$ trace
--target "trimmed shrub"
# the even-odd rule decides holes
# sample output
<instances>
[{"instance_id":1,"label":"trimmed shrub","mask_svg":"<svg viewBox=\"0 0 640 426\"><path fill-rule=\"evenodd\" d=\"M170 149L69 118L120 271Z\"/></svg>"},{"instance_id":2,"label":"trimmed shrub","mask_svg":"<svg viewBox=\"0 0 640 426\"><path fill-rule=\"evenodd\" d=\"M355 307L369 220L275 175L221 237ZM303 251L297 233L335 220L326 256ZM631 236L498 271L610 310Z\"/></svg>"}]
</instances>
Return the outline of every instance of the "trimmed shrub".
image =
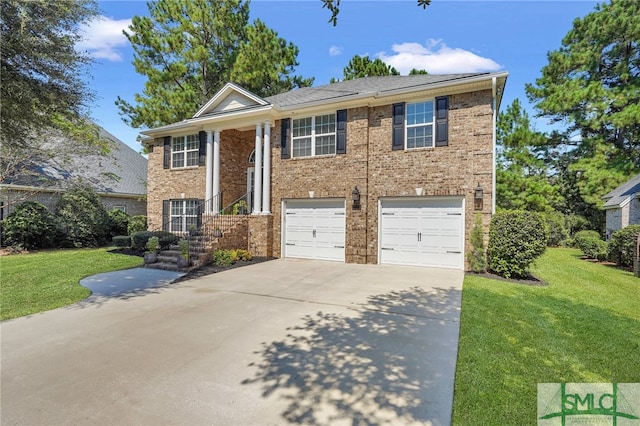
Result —
<instances>
[{"instance_id":1,"label":"trimmed shrub","mask_svg":"<svg viewBox=\"0 0 640 426\"><path fill-rule=\"evenodd\" d=\"M468 260L471 270L476 273L482 273L486 271L487 265L484 246L484 233L483 229L482 216L480 213L476 213L474 226L471 232L470 238L470 242L472 246L472 250L467 255Z\"/></svg>"},{"instance_id":2,"label":"trimmed shrub","mask_svg":"<svg viewBox=\"0 0 640 426\"><path fill-rule=\"evenodd\" d=\"M608 255L608 244L596 236L590 235L592 236L582 236L576 240L576 245L583 253L587 258L596 259L600 261L606 260ZM580 231L583 232L588 232L586 231Z\"/></svg>"},{"instance_id":3,"label":"trimmed shrub","mask_svg":"<svg viewBox=\"0 0 640 426\"><path fill-rule=\"evenodd\" d=\"M549 212L544 214L544 217L549 234L549 238L546 244L551 247L557 247L565 244L569 237L569 233L566 227L566 216L559 212Z\"/></svg>"},{"instance_id":4,"label":"trimmed shrub","mask_svg":"<svg viewBox=\"0 0 640 426\"><path fill-rule=\"evenodd\" d=\"M36 202L26 202L17 206L14 210L3 222L3 231L6 245L10 245L21 246L27 249L44 248L54 246L56 235L56 224L54 216L50 213L44 205Z\"/></svg>"},{"instance_id":5,"label":"trimmed shrub","mask_svg":"<svg viewBox=\"0 0 640 426\"><path fill-rule=\"evenodd\" d=\"M56 211L61 229L64 234L64 238L63 245L77 247L94 247L106 244L108 240L108 234L109 216L102 202L99 197L92 188L84 186L74 188L63 194L56 206Z\"/></svg>"},{"instance_id":6,"label":"trimmed shrub","mask_svg":"<svg viewBox=\"0 0 640 426\"><path fill-rule=\"evenodd\" d=\"M158 237L159 243L161 249L165 248L177 241L179 238L175 235L165 231L141 231L135 233L131 235L131 247L136 250L145 250L148 240L152 237Z\"/></svg>"},{"instance_id":7,"label":"trimmed shrub","mask_svg":"<svg viewBox=\"0 0 640 426\"><path fill-rule=\"evenodd\" d=\"M147 217L143 215L136 215L129 218L127 230L127 234L131 236L135 233L147 230Z\"/></svg>"},{"instance_id":8,"label":"trimmed shrub","mask_svg":"<svg viewBox=\"0 0 640 426\"><path fill-rule=\"evenodd\" d=\"M600 239L600 235L597 231L591 230L583 230L576 233L573 238L573 245L578 248L582 250L581 247L586 245L588 240Z\"/></svg>"},{"instance_id":9,"label":"trimmed shrub","mask_svg":"<svg viewBox=\"0 0 640 426\"><path fill-rule=\"evenodd\" d=\"M128 224L130 216L125 212L121 210L113 210L108 213L109 215L109 236L112 237L126 235L128 235Z\"/></svg>"},{"instance_id":10,"label":"trimmed shrub","mask_svg":"<svg viewBox=\"0 0 640 426\"><path fill-rule=\"evenodd\" d=\"M609 255L610 259L616 262L620 266L625 267L629 267L633 266L637 236L640 232L640 225L631 225L618 230L612 234L609 243Z\"/></svg>"},{"instance_id":11,"label":"trimmed shrub","mask_svg":"<svg viewBox=\"0 0 640 426\"><path fill-rule=\"evenodd\" d=\"M503 211L495 214L492 219L489 233L488 256L490 269L497 274L507 278L522 278L528 276L530 265L546 250L548 235L544 220L539 213L524 211Z\"/></svg>"},{"instance_id":12,"label":"trimmed shrub","mask_svg":"<svg viewBox=\"0 0 640 426\"><path fill-rule=\"evenodd\" d=\"M114 246L119 247L130 247L131 245L131 237L129 236L115 236L113 237L112 238L112 242Z\"/></svg>"}]
</instances>

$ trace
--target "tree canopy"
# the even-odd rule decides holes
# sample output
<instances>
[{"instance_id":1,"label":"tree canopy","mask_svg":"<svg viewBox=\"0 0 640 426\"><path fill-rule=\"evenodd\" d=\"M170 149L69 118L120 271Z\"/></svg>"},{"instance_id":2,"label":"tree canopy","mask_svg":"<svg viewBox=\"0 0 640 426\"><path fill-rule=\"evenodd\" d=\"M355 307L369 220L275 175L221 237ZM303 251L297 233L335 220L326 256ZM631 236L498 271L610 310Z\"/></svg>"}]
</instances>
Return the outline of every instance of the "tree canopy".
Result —
<instances>
[{"instance_id":1,"label":"tree canopy","mask_svg":"<svg viewBox=\"0 0 640 426\"><path fill-rule=\"evenodd\" d=\"M88 143L96 142L94 126L87 122L88 108L94 97L81 78L91 60L87 52L78 52L75 48L76 43L81 40L80 26L98 15L97 4L92 0L61 0L53 2L45 0L4 0L0 2L1 14L1 31L0 44L1 58L0 87L2 104L0 133L2 146L6 148L25 148L38 133L52 129L58 129L75 136Z\"/></svg>"},{"instance_id":2,"label":"tree canopy","mask_svg":"<svg viewBox=\"0 0 640 426\"><path fill-rule=\"evenodd\" d=\"M133 127L154 127L182 120L191 116L227 82L236 77L246 89L263 96L301 86L310 85L312 80L291 75L297 63L298 48L280 37L259 20L249 25L249 2L241 0L159 0L147 3L150 16L135 16L128 31L124 32L134 48L134 65L137 72L148 77L143 91L135 94L133 104L119 97L116 102L125 121Z\"/></svg>"},{"instance_id":3,"label":"tree canopy","mask_svg":"<svg viewBox=\"0 0 640 426\"><path fill-rule=\"evenodd\" d=\"M393 67L388 65L378 58L373 60L368 56L363 56L355 55L343 70L343 80L351 80L364 77L377 76L400 75L400 73ZM332 78L330 82L333 83L339 81L338 79Z\"/></svg>"},{"instance_id":4,"label":"tree canopy","mask_svg":"<svg viewBox=\"0 0 640 426\"><path fill-rule=\"evenodd\" d=\"M337 24L337 18L340 12L340 6L341 0L321 0L323 4L322 5L323 8L327 8L332 14L328 22L332 23L335 27ZM417 5L422 8L427 9L425 8L431 4L431 0L417 0Z\"/></svg>"}]
</instances>

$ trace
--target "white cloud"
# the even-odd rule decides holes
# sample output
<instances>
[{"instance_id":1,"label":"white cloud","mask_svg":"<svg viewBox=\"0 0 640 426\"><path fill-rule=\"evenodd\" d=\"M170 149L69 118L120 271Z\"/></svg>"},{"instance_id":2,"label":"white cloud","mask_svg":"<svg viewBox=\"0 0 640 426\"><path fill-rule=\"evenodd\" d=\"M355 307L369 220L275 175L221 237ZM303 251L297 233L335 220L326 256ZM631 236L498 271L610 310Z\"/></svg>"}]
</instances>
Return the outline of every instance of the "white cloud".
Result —
<instances>
[{"instance_id":1,"label":"white cloud","mask_svg":"<svg viewBox=\"0 0 640 426\"><path fill-rule=\"evenodd\" d=\"M404 43L392 45L392 55L382 51L374 55L387 64L393 66L403 75L407 75L412 68L423 69L432 74L465 73L496 71L503 67L491 59L479 56L469 51L458 48L450 48L441 40L431 40L424 46L419 43Z\"/></svg>"},{"instance_id":2,"label":"white cloud","mask_svg":"<svg viewBox=\"0 0 640 426\"><path fill-rule=\"evenodd\" d=\"M329 50L329 55L333 57L333 56L337 56L342 54L343 52L343 48L338 46L331 46Z\"/></svg>"},{"instance_id":3,"label":"white cloud","mask_svg":"<svg viewBox=\"0 0 640 426\"><path fill-rule=\"evenodd\" d=\"M77 49L88 51L91 56L95 58L104 59L114 62L122 61L123 57L118 48L123 47L128 45L128 41L122 32L131 24L131 19L114 20L107 17L101 16L96 19L83 26L81 30L84 34L84 40L77 44Z\"/></svg>"}]
</instances>

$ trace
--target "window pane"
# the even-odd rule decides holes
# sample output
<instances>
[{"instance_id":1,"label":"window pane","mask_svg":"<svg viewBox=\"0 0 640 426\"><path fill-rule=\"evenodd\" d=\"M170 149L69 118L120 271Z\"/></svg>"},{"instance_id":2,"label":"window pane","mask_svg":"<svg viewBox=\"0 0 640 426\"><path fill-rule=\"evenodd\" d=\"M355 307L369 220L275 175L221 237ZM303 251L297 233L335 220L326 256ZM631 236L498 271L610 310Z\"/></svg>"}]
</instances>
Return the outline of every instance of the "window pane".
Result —
<instances>
[{"instance_id":1,"label":"window pane","mask_svg":"<svg viewBox=\"0 0 640 426\"><path fill-rule=\"evenodd\" d=\"M429 123L433 122L433 102L422 102L424 103L410 104L407 105L407 125L411 125Z\"/></svg>"},{"instance_id":2,"label":"window pane","mask_svg":"<svg viewBox=\"0 0 640 426\"><path fill-rule=\"evenodd\" d=\"M187 145L186 149L189 150L198 150L199 148L199 139L198 134L193 134L195 135L190 135L186 137L187 141Z\"/></svg>"},{"instance_id":3,"label":"window pane","mask_svg":"<svg viewBox=\"0 0 640 426\"><path fill-rule=\"evenodd\" d=\"M172 140L172 151L180 151L184 150L184 137L173 137Z\"/></svg>"},{"instance_id":4,"label":"window pane","mask_svg":"<svg viewBox=\"0 0 640 426\"><path fill-rule=\"evenodd\" d=\"M294 139L292 145L292 151L293 157L300 157L311 156L312 152L311 151L311 138L303 138L299 139Z\"/></svg>"},{"instance_id":5,"label":"window pane","mask_svg":"<svg viewBox=\"0 0 640 426\"><path fill-rule=\"evenodd\" d=\"M293 137L309 136L312 132L312 117L306 118L293 120L293 127L292 125L293 133Z\"/></svg>"},{"instance_id":6,"label":"window pane","mask_svg":"<svg viewBox=\"0 0 640 426\"><path fill-rule=\"evenodd\" d=\"M427 126L413 127L407 128L407 148L431 147L433 142L432 129L432 124Z\"/></svg>"},{"instance_id":7,"label":"window pane","mask_svg":"<svg viewBox=\"0 0 640 426\"><path fill-rule=\"evenodd\" d=\"M324 134L331 133L335 132L335 114L329 114L327 115L319 116L315 117L315 130L316 134Z\"/></svg>"},{"instance_id":8,"label":"window pane","mask_svg":"<svg viewBox=\"0 0 640 426\"><path fill-rule=\"evenodd\" d=\"M174 152L172 155L172 167L184 167L184 152Z\"/></svg>"},{"instance_id":9,"label":"window pane","mask_svg":"<svg viewBox=\"0 0 640 426\"><path fill-rule=\"evenodd\" d=\"M322 136L316 137L315 155L322 155L335 154L336 147L335 144L335 135L330 135L328 136Z\"/></svg>"},{"instance_id":10,"label":"window pane","mask_svg":"<svg viewBox=\"0 0 640 426\"><path fill-rule=\"evenodd\" d=\"M186 166L197 166L199 162L199 152L197 151L188 151L187 154L187 162Z\"/></svg>"}]
</instances>

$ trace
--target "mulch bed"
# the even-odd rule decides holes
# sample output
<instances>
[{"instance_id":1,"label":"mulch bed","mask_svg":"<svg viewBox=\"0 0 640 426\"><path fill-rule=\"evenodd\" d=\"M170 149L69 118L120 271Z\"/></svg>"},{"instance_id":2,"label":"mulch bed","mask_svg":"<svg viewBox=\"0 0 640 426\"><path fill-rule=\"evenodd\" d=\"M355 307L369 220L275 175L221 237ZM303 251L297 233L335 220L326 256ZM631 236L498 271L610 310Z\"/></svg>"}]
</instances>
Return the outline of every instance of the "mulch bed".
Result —
<instances>
[{"instance_id":1,"label":"mulch bed","mask_svg":"<svg viewBox=\"0 0 640 426\"><path fill-rule=\"evenodd\" d=\"M175 280L174 282L177 282L189 280L209 275L227 270L251 265L275 259L272 257L259 257L257 256L248 261L238 261L228 266L217 266L212 264L206 265L201 266L193 269L183 276Z\"/></svg>"},{"instance_id":2,"label":"mulch bed","mask_svg":"<svg viewBox=\"0 0 640 426\"><path fill-rule=\"evenodd\" d=\"M524 285L535 286L547 286L548 284L544 281L539 279L532 275L529 275L528 277L520 279L509 278L505 278L496 274L488 272L486 273L480 273L468 272L464 275L472 276L476 276L484 278L493 279L512 283Z\"/></svg>"}]
</instances>

